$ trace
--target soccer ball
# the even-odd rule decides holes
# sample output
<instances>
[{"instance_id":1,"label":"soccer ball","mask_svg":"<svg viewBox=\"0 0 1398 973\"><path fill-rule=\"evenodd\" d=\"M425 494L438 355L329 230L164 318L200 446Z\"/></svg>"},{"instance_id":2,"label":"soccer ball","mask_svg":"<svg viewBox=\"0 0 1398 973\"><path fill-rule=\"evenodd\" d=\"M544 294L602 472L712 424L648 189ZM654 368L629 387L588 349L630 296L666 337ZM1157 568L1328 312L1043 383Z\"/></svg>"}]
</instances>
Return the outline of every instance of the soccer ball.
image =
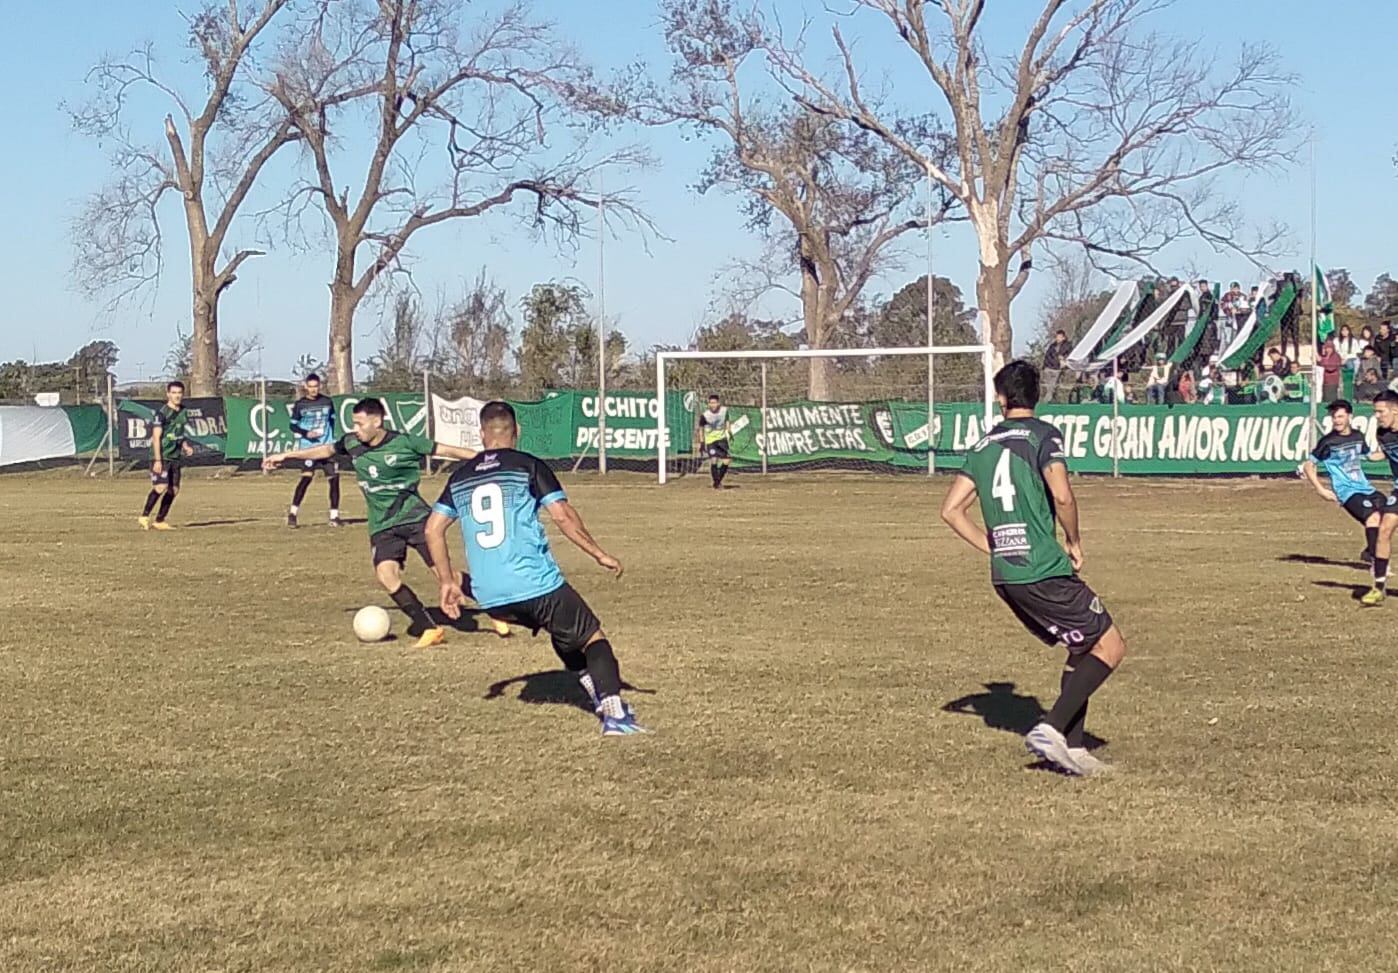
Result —
<instances>
[{"instance_id":1,"label":"soccer ball","mask_svg":"<svg viewBox=\"0 0 1398 973\"><path fill-rule=\"evenodd\" d=\"M353 618L353 629L356 636L361 642L369 643L382 641L390 634L391 622L388 612L378 606L367 606L359 610Z\"/></svg>"}]
</instances>

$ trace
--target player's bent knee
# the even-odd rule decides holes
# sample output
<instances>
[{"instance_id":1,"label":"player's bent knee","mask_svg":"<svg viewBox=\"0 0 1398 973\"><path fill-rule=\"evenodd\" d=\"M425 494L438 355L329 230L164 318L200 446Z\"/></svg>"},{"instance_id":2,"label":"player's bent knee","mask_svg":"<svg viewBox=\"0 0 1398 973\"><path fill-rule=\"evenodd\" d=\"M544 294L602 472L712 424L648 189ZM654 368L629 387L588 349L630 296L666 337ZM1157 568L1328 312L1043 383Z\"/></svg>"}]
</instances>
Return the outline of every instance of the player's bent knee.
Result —
<instances>
[{"instance_id":1,"label":"player's bent knee","mask_svg":"<svg viewBox=\"0 0 1398 973\"><path fill-rule=\"evenodd\" d=\"M1103 636L1093 648L1090 654L1097 656L1101 661L1113 669L1117 667L1124 657L1126 650L1125 640L1118 628L1114 624Z\"/></svg>"}]
</instances>

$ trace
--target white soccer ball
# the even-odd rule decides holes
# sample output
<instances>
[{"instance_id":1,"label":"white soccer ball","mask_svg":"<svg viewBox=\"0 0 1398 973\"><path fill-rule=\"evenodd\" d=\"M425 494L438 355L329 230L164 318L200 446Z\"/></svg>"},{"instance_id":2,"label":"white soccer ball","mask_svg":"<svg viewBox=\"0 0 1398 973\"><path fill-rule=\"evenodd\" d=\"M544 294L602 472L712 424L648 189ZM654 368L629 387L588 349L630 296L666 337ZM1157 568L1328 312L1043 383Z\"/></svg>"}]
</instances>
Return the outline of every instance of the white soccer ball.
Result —
<instances>
[{"instance_id":1,"label":"white soccer ball","mask_svg":"<svg viewBox=\"0 0 1398 973\"><path fill-rule=\"evenodd\" d=\"M357 612L353 620L353 629L356 636L361 642L369 643L382 641L389 635L391 628L391 620L387 611L378 606L366 606Z\"/></svg>"}]
</instances>

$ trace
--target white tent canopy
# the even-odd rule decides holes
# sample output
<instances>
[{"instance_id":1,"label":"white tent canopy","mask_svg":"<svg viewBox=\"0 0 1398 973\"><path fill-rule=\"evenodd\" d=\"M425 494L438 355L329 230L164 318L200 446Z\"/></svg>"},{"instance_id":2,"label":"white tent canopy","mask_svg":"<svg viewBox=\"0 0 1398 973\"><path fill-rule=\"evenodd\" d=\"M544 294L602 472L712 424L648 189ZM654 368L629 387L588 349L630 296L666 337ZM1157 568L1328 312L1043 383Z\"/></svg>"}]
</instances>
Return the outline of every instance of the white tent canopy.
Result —
<instances>
[{"instance_id":1,"label":"white tent canopy","mask_svg":"<svg viewBox=\"0 0 1398 973\"><path fill-rule=\"evenodd\" d=\"M30 406L0 406L0 467L44 459L72 456L76 451L73 429L67 414L61 409Z\"/></svg>"}]
</instances>

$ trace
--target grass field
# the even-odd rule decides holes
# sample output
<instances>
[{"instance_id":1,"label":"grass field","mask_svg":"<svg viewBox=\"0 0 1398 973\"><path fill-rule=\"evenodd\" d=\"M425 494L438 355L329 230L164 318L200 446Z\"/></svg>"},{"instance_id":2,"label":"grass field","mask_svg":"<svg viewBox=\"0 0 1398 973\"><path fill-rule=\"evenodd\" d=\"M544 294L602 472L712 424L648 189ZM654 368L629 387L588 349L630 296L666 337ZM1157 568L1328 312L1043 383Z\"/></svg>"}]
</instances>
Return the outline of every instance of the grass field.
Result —
<instances>
[{"instance_id":1,"label":"grass field","mask_svg":"<svg viewBox=\"0 0 1398 973\"><path fill-rule=\"evenodd\" d=\"M607 624L650 737L602 740L543 639L454 632L445 650L357 646L348 629L353 609L389 600L372 586L364 528L322 528L324 485L316 483L296 533L280 525L292 477L188 478L166 536L135 530L145 481L51 473L0 477L0 587L6 612L0 635L0 970L860 971L1385 970L1398 968L1398 765L1394 759L1394 606L1364 613L1352 601L1361 533L1294 480L1219 484L1080 480L1089 578L1128 635L1128 661L1094 702L1089 724L1120 774L1081 782L1031 768L1018 736L1056 693L1060 656L1027 637L989 589L986 564L942 527L935 514L946 480L841 477L735 478L740 488L716 494L698 477L660 488L639 477L564 479L595 535L628 565L619 583L565 548L561 563ZM429 575L417 564L408 579L430 595ZM943 710L968 695L977 714Z\"/></svg>"}]
</instances>

